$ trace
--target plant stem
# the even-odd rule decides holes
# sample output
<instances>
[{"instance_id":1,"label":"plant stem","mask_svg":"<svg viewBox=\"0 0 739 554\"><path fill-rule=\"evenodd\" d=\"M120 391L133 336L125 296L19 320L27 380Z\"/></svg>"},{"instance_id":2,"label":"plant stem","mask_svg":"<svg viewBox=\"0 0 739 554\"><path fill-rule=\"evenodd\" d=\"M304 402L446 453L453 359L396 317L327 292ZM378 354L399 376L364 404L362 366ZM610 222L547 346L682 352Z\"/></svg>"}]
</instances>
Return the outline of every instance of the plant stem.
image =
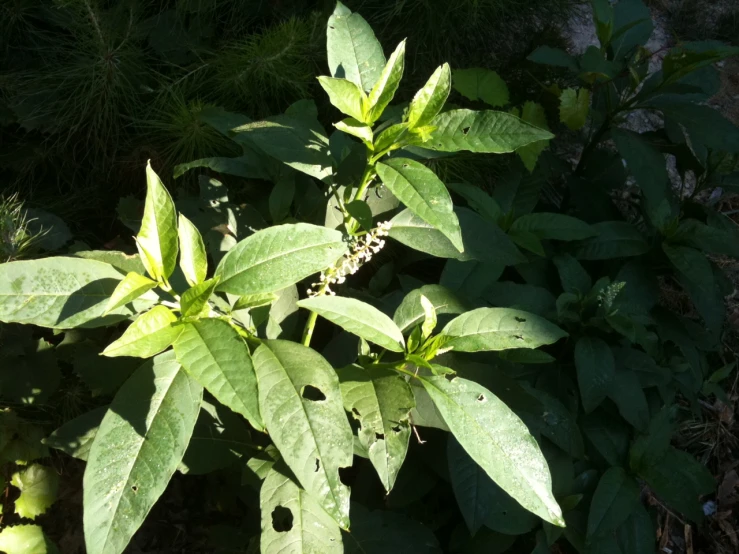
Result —
<instances>
[{"instance_id":1,"label":"plant stem","mask_svg":"<svg viewBox=\"0 0 739 554\"><path fill-rule=\"evenodd\" d=\"M305 327L303 335L302 344L305 346L309 347L317 319L317 313L311 311Z\"/></svg>"}]
</instances>

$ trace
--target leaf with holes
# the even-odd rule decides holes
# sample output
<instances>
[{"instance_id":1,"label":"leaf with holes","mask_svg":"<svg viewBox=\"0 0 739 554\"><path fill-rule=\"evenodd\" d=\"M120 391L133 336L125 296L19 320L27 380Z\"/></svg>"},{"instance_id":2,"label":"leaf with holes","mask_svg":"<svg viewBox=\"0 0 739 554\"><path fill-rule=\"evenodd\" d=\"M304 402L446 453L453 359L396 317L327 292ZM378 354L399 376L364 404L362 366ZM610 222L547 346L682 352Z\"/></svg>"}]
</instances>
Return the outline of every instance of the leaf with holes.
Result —
<instances>
[{"instance_id":1,"label":"leaf with holes","mask_svg":"<svg viewBox=\"0 0 739 554\"><path fill-rule=\"evenodd\" d=\"M418 377L451 431L470 457L484 469L488 476L526 509L554 525L563 526L562 512L552 493L552 483L547 463L538 445L522 421L500 400L487 389L478 384L460 377L449 379L445 376Z\"/></svg>"},{"instance_id":2,"label":"leaf with holes","mask_svg":"<svg viewBox=\"0 0 739 554\"><path fill-rule=\"evenodd\" d=\"M512 114L494 111L475 111L463 109L457 109L441 113L432 120L431 125L436 128L432 133L430 139L422 144L424 148L447 152L455 152L465 150L482 153L508 153L528 144L553 138L550 132L525 122Z\"/></svg>"},{"instance_id":3,"label":"leaf with holes","mask_svg":"<svg viewBox=\"0 0 739 554\"><path fill-rule=\"evenodd\" d=\"M269 470L260 491L260 501L262 517L260 545L262 554L283 554L289 552L302 553L343 554L341 531L336 522L315 500L315 499L292 480L287 469L278 467Z\"/></svg>"},{"instance_id":4,"label":"leaf with holes","mask_svg":"<svg viewBox=\"0 0 739 554\"><path fill-rule=\"evenodd\" d=\"M425 85L418 91L411 102L408 111L408 119L407 121L409 128L422 127L430 124L433 119L442 109L449 95L451 87L451 73L449 65L446 63L436 69Z\"/></svg>"},{"instance_id":5,"label":"leaf with holes","mask_svg":"<svg viewBox=\"0 0 739 554\"><path fill-rule=\"evenodd\" d=\"M141 227L136 238L136 242L141 254L141 259L149 275L155 280L161 282L166 281L171 275L177 263L178 245L177 217L173 200L157 175L148 163L146 168L147 184L147 193Z\"/></svg>"},{"instance_id":6,"label":"leaf with holes","mask_svg":"<svg viewBox=\"0 0 739 554\"><path fill-rule=\"evenodd\" d=\"M401 331L389 317L367 303L351 298L327 295L311 297L297 302L297 306L305 308L320 315L351 333L391 351L402 352L405 347L405 342Z\"/></svg>"},{"instance_id":7,"label":"leaf with holes","mask_svg":"<svg viewBox=\"0 0 739 554\"><path fill-rule=\"evenodd\" d=\"M157 305L148 312L140 316L129 326L121 337L112 343L103 351L102 355L110 357L123 356L128 356L146 358L156 355L170 346L177 338L184 328L180 325L173 325L177 320L176 316L166 307L162 305Z\"/></svg>"},{"instance_id":8,"label":"leaf with holes","mask_svg":"<svg viewBox=\"0 0 739 554\"><path fill-rule=\"evenodd\" d=\"M15 512L22 518L34 519L39 515L43 514L56 501L59 481L59 477L54 469L40 464L33 464L12 474L10 484L19 489L20 495L15 501Z\"/></svg>"},{"instance_id":9,"label":"leaf with holes","mask_svg":"<svg viewBox=\"0 0 739 554\"><path fill-rule=\"evenodd\" d=\"M352 465L353 445L352 431L344 411L338 378L334 370L322 356L310 348L289 341L271 340L262 343L254 352L253 361L259 385L259 403L262 416L269 435L302 486L343 528L349 528L349 489L340 481L338 469Z\"/></svg>"},{"instance_id":10,"label":"leaf with holes","mask_svg":"<svg viewBox=\"0 0 739 554\"><path fill-rule=\"evenodd\" d=\"M479 308L458 316L442 329L443 347L463 352L497 351L515 348L533 348L554 343L568 334L544 318L523 311L507 308Z\"/></svg>"},{"instance_id":11,"label":"leaf with holes","mask_svg":"<svg viewBox=\"0 0 739 554\"><path fill-rule=\"evenodd\" d=\"M462 234L457 217L453 210L452 200L445 186L432 171L420 163L413 160L402 158L393 158L377 164L376 169L384 185L405 205L416 215L443 233L450 241L456 249L462 252L463 248Z\"/></svg>"},{"instance_id":12,"label":"leaf with holes","mask_svg":"<svg viewBox=\"0 0 739 554\"><path fill-rule=\"evenodd\" d=\"M369 24L358 13L353 13L345 6L341 2L337 2L335 9L329 20L327 28L327 54L329 68L332 76L347 79L360 87L364 91L369 92L379 78L385 64L385 59L382 48Z\"/></svg>"},{"instance_id":13,"label":"leaf with holes","mask_svg":"<svg viewBox=\"0 0 739 554\"><path fill-rule=\"evenodd\" d=\"M341 384L341 389L345 410L351 413L360 424L358 435L360 442L368 451L370 460L377 471L383 485L388 493L392 489L407 452L411 431L409 420L409 412L415 405L412 392L406 381L395 371L373 367L364 368L358 365L351 365L337 371Z\"/></svg>"},{"instance_id":14,"label":"leaf with holes","mask_svg":"<svg viewBox=\"0 0 739 554\"><path fill-rule=\"evenodd\" d=\"M240 242L230 250L218 265L215 275L221 278L216 290L242 296L275 292L280 290L329 267L349 250L339 231L303 223L274 226L257 232Z\"/></svg>"},{"instance_id":15,"label":"leaf with holes","mask_svg":"<svg viewBox=\"0 0 739 554\"><path fill-rule=\"evenodd\" d=\"M254 428L261 431L265 428L259 411L256 375L252 363L248 348L236 331L226 322L219 319L203 319L196 322L185 324L183 332L174 343L174 350L178 361L184 369L221 403L246 418Z\"/></svg>"},{"instance_id":16,"label":"leaf with holes","mask_svg":"<svg viewBox=\"0 0 739 554\"><path fill-rule=\"evenodd\" d=\"M36 260L11 262L0 264L0 322L32 324L44 327L62 329L81 327L96 327L114 324L139 311L147 309L154 302L146 296L133 301L131 305L136 312L132 312L128 305L118 307L106 314L107 302L123 278L119 271L107 263L81 258L54 257Z\"/></svg>"},{"instance_id":17,"label":"leaf with holes","mask_svg":"<svg viewBox=\"0 0 739 554\"><path fill-rule=\"evenodd\" d=\"M583 337L578 340L575 346L575 363L583 408L588 414L598 407L607 396L616 374L615 363L611 349L603 340L595 337Z\"/></svg>"},{"instance_id":18,"label":"leaf with holes","mask_svg":"<svg viewBox=\"0 0 739 554\"><path fill-rule=\"evenodd\" d=\"M125 277L117 286L113 292L108 302L105 312L106 315L120 307L125 305L135 300L153 288L157 287L158 283L136 272L130 272Z\"/></svg>"},{"instance_id":19,"label":"leaf with holes","mask_svg":"<svg viewBox=\"0 0 739 554\"><path fill-rule=\"evenodd\" d=\"M172 351L146 362L118 391L99 428L89 454L83 482L84 500L84 526L87 551L91 554L117 554L122 552L166 487L183 456L197 419L202 399L202 387L185 373L176 361Z\"/></svg>"},{"instance_id":20,"label":"leaf with holes","mask_svg":"<svg viewBox=\"0 0 739 554\"><path fill-rule=\"evenodd\" d=\"M199 231L185 216L179 213L178 227L178 231L180 254L180 260L179 265L188 283L192 286L194 286L204 281L207 273L207 256L204 243Z\"/></svg>"}]
</instances>

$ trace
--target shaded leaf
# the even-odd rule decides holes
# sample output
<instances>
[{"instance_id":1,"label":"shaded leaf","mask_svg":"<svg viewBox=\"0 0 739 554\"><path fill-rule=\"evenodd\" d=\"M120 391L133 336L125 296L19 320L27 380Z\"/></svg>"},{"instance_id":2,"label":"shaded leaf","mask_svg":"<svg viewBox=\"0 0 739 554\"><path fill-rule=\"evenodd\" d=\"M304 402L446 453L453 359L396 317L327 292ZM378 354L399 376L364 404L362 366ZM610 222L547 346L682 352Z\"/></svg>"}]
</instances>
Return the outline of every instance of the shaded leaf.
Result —
<instances>
[{"instance_id":1,"label":"shaded leaf","mask_svg":"<svg viewBox=\"0 0 739 554\"><path fill-rule=\"evenodd\" d=\"M509 101L509 93L507 85L496 72L488 69L477 68L455 70L452 75L453 79L453 88L466 98L472 101L480 100L493 107L498 107L505 106Z\"/></svg>"},{"instance_id":2,"label":"shaded leaf","mask_svg":"<svg viewBox=\"0 0 739 554\"><path fill-rule=\"evenodd\" d=\"M585 412L589 413L599 406L608 395L616 376L615 362L612 351L603 340L595 337L581 337L575 345L575 362L581 399Z\"/></svg>"}]
</instances>

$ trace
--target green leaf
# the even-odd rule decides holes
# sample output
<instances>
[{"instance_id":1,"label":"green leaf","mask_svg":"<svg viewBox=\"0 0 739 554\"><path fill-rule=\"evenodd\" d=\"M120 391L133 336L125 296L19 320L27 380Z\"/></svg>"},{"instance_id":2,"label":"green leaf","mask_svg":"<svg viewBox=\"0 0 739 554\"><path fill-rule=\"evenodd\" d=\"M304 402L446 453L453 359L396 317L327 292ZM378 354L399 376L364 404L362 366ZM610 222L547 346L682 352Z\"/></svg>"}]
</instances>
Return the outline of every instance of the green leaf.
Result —
<instances>
[{"instance_id":1,"label":"green leaf","mask_svg":"<svg viewBox=\"0 0 739 554\"><path fill-rule=\"evenodd\" d=\"M618 129L613 129L610 134L620 154L626 162L633 176L643 193L646 203L647 212L653 224L659 228L663 228L672 212L668 199L669 188L669 180L664 156L638 135L629 131Z\"/></svg>"},{"instance_id":2,"label":"green leaf","mask_svg":"<svg viewBox=\"0 0 739 554\"><path fill-rule=\"evenodd\" d=\"M393 98L398 87L404 71L405 49L405 41L402 41L390 57L369 94L366 121L369 123L373 123L379 119L387 106Z\"/></svg>"},{"instance_id":3,"label":"green leaf","mask_svg":"<svg viewBox=\"0 0 739 554\"><path fill-rule=\"evenodd\" d=\"M103 406L83 414L67 422L55 431L48 437L43 440L43 444L61 451L71 456L81 460L86 461L95 436L99 426L107 410L107 406Z\"/></svg>"},{"instance_id":4,"label":"green leaf","mask_svg":"<svg viewBox=\"0 0 739 554\"><path fill-rule=\"evenodd\" d=\"M472 101L480 100L493 107L499 107L504 106L509 103L509 91L507 85L499 75L494 71L482 68L472 68L468 69L461 69L453 71L453 88L466 98Z\"/></svg>"},{"instance_id":5,"label":"green leaf","mask_svg":"<svg viewBox=\"0 0 739 554\"><path fill-rule=\"evenodd\" d=\"M367 96L362 89L353 82L346 79L342 79L330 77L320 76L318 80L321 86L328 95L331 104L345 114L360 122L365 122L365 108L367 101Z\"/></svg>"},{"instance_id":6,"label":"green leaf","mask_svg":"<svg viewBox=\"0 0 739 554\"><path fill-rule=\"evenodd\" d=\"M431 124L432 120L442 109L449 95L451 88L451 73L449 65L446 63L438 67L426 83L416 94L411 102L408 111L407 121L409 128L422 127Z\"/></svg>"},{"instance_id":7,"label":"green leaf","mask_svg":"<svg viewBox=\"0 0 739 554\"><path fill-rule=\"evenodd\" d=\"M98 327L116 323L135 313L126 306L122 306L105 315L107 302L123 278L120 272L107 263L81 258L54 257L43 259L0 264L0 322L32 324L44 327L63 329L82 327ZM137 312L147 308L153 303L148 299L140 299L133 302L133 307Z\"/></svg>"},{"instance_id":8,"label":"green leaf","mask_svg":"<svg viewBox=\"0 0 739 554\"><path fill-rule=\"evenodd\" d=\"M494 307L515 308L545 317L556 312L556 299L546 288L504 281L505 282L495 282L488 286L481 296Z\"/></svg>"},{"instance_id":9,"label":"green leaf","mask_svg":"<svg viewBox=\"0 0 739 554\"><path fill-rule=\"evenodd\" d=\"M585 295L592 287L592 280L588 274L582 266L575 258L568 254L564 254L553 257L553 261L557 268L564 292Z\"/></svg>"},{"instance_id":10,"label":"green leaf","mask_svg":"<svg viewBox=\"0 0 739 554\"><path fill-rule=\"evenodd\" d=\"M176 316L166 307L162 305L158 305L140 316L129 326L121 337L106 347L102 354L109 357L128 356L146 358L156 355L170 346L177 338L183 330L182 325L173 325L177 320Z\"/></svg>"},{"instance_id":11,"label":"green leaf","mask_svg":"<svg viewBox=\"0 0 739 554\"><path fill-rule=\"evenodd\" d=\"M382 48L368 23L357 13L353 13L340 2L337 2L336 8L329 19L327 30L327 53L329 69L333 77L348 79L360 87L363 91L369 92L379 78L385 64L385 59Z\"/></svg>"},{"instance_id":12,"label":"green leaf","mask_svg":"<svg viewBox=\"0 0 739 554\"><path fill-rule=\"evenodd\" d=\"M265 306L269 305L276 301L279 297L276 293L264 293L263 294L247 295L239 297L233 307L233 311Z\"/></svg>"},{"instance_id":13,"label":"green leaf","mask_svg":"<svg viewBox=\"0 0 739 554\"><path fill-rule=\"evenodd\" d=\"M268 203L270 215L272 222L276 224L286 218L290 213L290 208L295 197L295 179L296 175L293 171L285 175L282 175L277 179L269 197Z\"/></svg>"},{"instance_id":14,"label":"green leaf","mask_svg":"<svg viewBox=\"0 0 739 554\"><path fill-rule=\"evenodd\" d=\"M443 348L452 348L456 351L466 352L489 351L497 351L515 348L535 348L553 343L568 335L563 330L543 318L523 311L506 308L479 308L458 316L442 330Z\"/></svg>"},{"instance_id":15,"label":"green leaf","mask_svg":"<svg viewBox=\"0 0 739 554\"><path fill-rule=\"evenodd\" d=\"M102 262L109 264L124 274L131 272L135 272L141 274L145 273L145 269L138 254L129 255L119 251L95 250L83 251L74 253L75 257Z\"/></svg>"},{"instance_id":16,"label":"green leaf","mask_svg":"<svg viewBox=\"0 0 739 554\"><path fill-rule=\"evenodd\" d=\"M334 123L334 125L339 131L356 137L363 141L368 146L372 145L374 138L373 132L371 126L370 126L350 117L338 122Z\"/></svg>"},{"instance_id":17,"label":"green leaf","mask_svg":"<svg viewBox=\"0 0 739 554\"><path fill-rule=\"evenodd\" d=\"M639 474L649 485L657 496L670 507L684 514L693 521L701 522L704 516L699 497L714 492L715 486L715 481L709 470L688 453L670 446L663 457L652 464L646 465L640 469Z\"/></svg>"},{"instance_id":18,"label":"green leaf","mask_svg":"<svg viewBox=\"0 0 739 554\"><path fill-rule=\"evenodd\" d=\"M474 536L484 524L494 500L496 485L483 469L469 456L453 435L449 435L447 443L447 457L452 488L460 510L471 535Z\"/></svg>"},{"instance_id":19,"label":"green leaf","mask_svg":"<svg viewBox=\"0 0 739 554\"><path fill-rule=\"evenodd\" d=\"M645 253L650 249L639 230L629 223L617 221L606 221L591 225L598 235L580 243L573 253L578 260L601 260L624 257L637 256Z\"/></svg>"},{"instance_id":20,"label":"green leaf","mask_svg":"<svg viewBox=\"0 0 739 554\"><path fill-rule=\"evenodd\" d=\"M352 527L350 533L344 533L344 554L405 554L411 552L415 554L440 554L441 550L437 540L432 531L417 521L408 517L402 513L377 510L370 512L362 505L353 503L351 508L352 518Z\"/></svg>"},{"instance_id":21,"label":"green leaf","mask_svg":"<svg viewBox=\"0 0 739 554\"><path fill-rule=\"evenodd\" d=\"M254 154L245 149L245 154L241 156L232 158L226 157L214 157L204 158L176 165L173 171L173 178L177 179L191 169L206 168L218 173L251 179L269 179L267 173L258 159L254 159Z\"/></svg>"},{"instance_id":22,"label":"green leaf","mask_svg":"<svg viewBox=\"0 0 739 554\"><path fill-rule=\"evenodd\" d=\"M451 198L445 186L432 171L420 163L413 160L402 158L392 158L376 165L377 172L386 187L417 216L442 232L459 251L463 250L462 236Z\"/></svg>"},{"instance_id":23,"label":"green leaf","mask_svg":"<svg viewBox=\"0 0 739 554\"><path fill-rule=\"evenodd\" d=\"M591 412L601 404L608 394L616 376L615 363L612 351L603 340L595 337L581 337L575 345L575 362L582 404L586 413Z\"/></svg>"},{"instance_id":24,"label":"green leaf","mask_svg":"<svg viewBox=\"0 0 739 554\"><path fill-rule=\"evenodd\" d=\"M534 213L521 216L514 222L510 229L512 231L525 231L530 232L540 239L545 240L553 240L570 241L581 240L597 235L595 229L581 220L567 215L554 213Z\"/></svg>"},{"instance_id":25,"label":"green leaf","mask_svg":"<svg viewBox=\"0 0 739 554\"><path fill-rule=\"evenodd\" d=\"M589 541L600 537L604 537L616 530L621 524L625 522L634 510L640 505L640 487L621 467L611 467L602 476L595 491L590 507L587 528L587 537Z\"/></svg>"},{"instance_id":26,"label":"green leaf","mask_svg":"<svg viewBox=\"0 0 739 554\"><path fill-rule=\"evenodd\" d=\"M527 144L553 138L551 133L527 123L511 114L494 111L475 111L463 109L458 109L441 113L432 120L431 125L435 128L429 140L420 145L426 148L437 151L454 152L465 150L482 153L510 153Z\"/></svg>"},{"instance_id":27,"label":"green leaf","mask_svg":"<svg viewBox=\"0 0 739 554\"><path fill-rule=\"evenodd\" d=\"M621 370L616 372L613 380L608 390L608 395L614 402L617 406L622 417L638 430L643 431L648 428L650 416L648 403L638 377L634 371L628 370Z\"/></svg>"},{"instance_id":28,"label":"green leaf","mask_svg":"<svg viewBox=\"0 0 739 554\"><path fill-rule=\"evenodd\" d=\"M259 146L268 155L303 173L320 180L327 178L332 172L332 162L328 147L328 140L324 135L323 129L316 123L310 120L300 119L284 115L277 115L255 122L248 123L231 130L237 141L248 141Z\"/></svg>"},{"instance_id":29,"label":"green leaf","mask_svg":"<svg viewBox=\"0 0 739 554\"><path fill-rule=\"evenodd\" d=\"M116 287L109 299L105 312L106 315L111 312L135 300L150 290L158 286L157 282L135 272L130 272L125 277Z\"/></svg>"},{"instance_id":30,"label":"green leaf","mask_svg":"<svg viewBox=\"0 0 739 554\"><path fill-rule=\"evenodd\" d=\"M478 463L497 484L525 508L547 521L559 526L564 526L561 511L551 492L551 479L546 462L537 444L522 421L502 402L486 388L458 376L450 381L444 375L419 378L453 434L474 461Z\"/></svg>"},{"instance_id":31,"label":"green leaf","mask_svg":"<svg viewBox=\"0 0 739 554\"><path fill-rule=\"evenodd\" d=\"M621 0L614 7L614 31L611 41L611 47L613 51L613 59L620 60L634 54L637 47L645 45L651 36L654 29L650 10L642 0Z\"/></svg>"},{"instance_id":32,"label":"green leaf","mask_svg":"<svg viewBox=\"0 0 739 554\"><path fill-rule=\"evenodd\" d=\"M529 60L538 64L567 68L576 73L579 69L576 59L563 50L546 46L540 46L526 58Z\"/></svg>"},{"instance_id":33,"label":"green leaf","mask_svg":"<svg viewBox=\"0 0 739 554\"><path fill-rule=\"evenodd\" d=\"M166 487L183 456L197 419L202 399L202 387L182 371L171 351L146 362L119 390L101 424L90 451L84 477L84 525L87 550L90 554L122 552Z\"/></svg>"},{"instance_id":34,"label":"green leaf","mask_svg":"<svg viewBox=\"0 0 739 554\"><path fill-rule=\"evenodd\" d=\"M347 211L367 232L373 228L373 217L372 210L366 202L362 200L355 200L344 205Z\"/></svg>"},{"instance_id":35,"label":"green leaf","mask_svg":"<svg viewBox=\"0 0 739 554\"><path fill-rule=\"evenodd\" d=\"M593 445L597 451L609 465L625 467L625 463L629 447L631 430L617 418L603 415L600 411L587 415L581 419L581 428L586 437Z\"/></svg>"},{"instance_id":36,"label":"green leaf","mask_svg":"<svg viewBox=\"0 0 739 554\"><path fill-rule=\"evenodd\" d=\"M280 470L273 467L268 472L260 491L260 501L262 516L260 546L262 554L283 554L288 552L303 553L340 554L344 552L340 529L336 523L315 500L312 496L298 486L288 475L286 470Z\"/></svg>"},{"instance_id":37,"label":"green leaf","mask_svg":"<svg viewBox=\"0 0 739 554\"><path fill-rule=\"evenodd\" d=\"M569 88L563 91L560 96L560 121L566 124L568 128L574 131L583 128L587 120L590 106L590 91L584 87L577 90Z\"/></svg>"},{"instance_id":38,"label":"green leaf","mask_svg":"<svg viewBox=\"0 0 739 554\"><path fill-rule=\"evenodd\" d=\"M409 292L404 298L394 313L393 320L402 332L424 322L426 313L421 300L422 296L428 299L437 315L448 314L462 314L469 308L454 292L440 285L427 285Z\"/></svg>"},{"instance_id":39,"label":"green leaf","mask_svg":"<svg viewBox=\"0 0 739 554\"><path fill-rule=\"evenodd\" d=\"M733 257L739 258L739 229L732 223L732 227L725 229L720 229L712 226L706 225L694 219L683 219L677 229L670 242L683 242L689 246L708 253L723 254Z\"/></svg>"},{"instance_id":40,"label":"green leaf","mask_svg":"<svg viewBox=\"0 0 739 554\"><path fill-rule=\"evenodd\" d=\"M325 359L310 348L289 341L273 340L263 342L254 353L253 360L259 384L259 399L260 411L269 435L302 486L344 529L349 527L349 490L339 479L339 469L352 465L353 441L351 429L345 414L337 375Z\"/></svg>"},{"instance_id":41,"label":"green leaf","mask_svg":"<svg viewBox=\"0 0 739 554\"><path fill-rule=\"evenodd\" d=\"M340 232L311 224L300 223L275 226L257 232L241 241L226 254L219 264L215 273L220 279L217 290L242 296L275 292L295 283L313 274L327 269L348 251L347 245L344 241Z\"/></svg>"},{"instance_id":42,"label":"green leaf","mask_svg":"<svg viewBox=\"0 0 739 554\"><path fill-rule=\"evenodd\" d=\"M15 512L22 518L34 519L45 512L57 500L59 477L54 469L38 464L33 464L13 474L9 483L20 490L20 495L15 501Z\"/></svg>"},{"instance_id":43,"label":"green leaf","mask_svg":"<svg viewBox=\"0 0 739 554\"><path fill-rule=\"evenodd\" d=\"M402 211L391 220L392 225L389 233L390 237L412 248L442 258L455 258L461 261L474 260L512 265L524 262L526 259L507 235L494 223L484 219L471 210L464 208L455 208L462 234L463 249L461 253L444 234L408 210Z\"/></svg>"},{"instance_id":44,"label":"green leaf","mask_svg":"<svg viewBox=\"0 0 739 554\"><path fill-rule=\"evenodd\" d=\"M656 533L650 515L640 503L629 517L616 531L616 535L624 553L633 554L653 554L654 550Z\"/></svg>"},{"instance_id":45,"label":"green leaf","mask_svg":"<svg viewBox=\"0 0 739 554\"><path fill-rule=\"evenodd\" d=\"M5 527L0 533L0 549L7 554L58 554L56 546L45 536L41 527L37 525L17 525Z\"/></svg>"},{"instance_id":46,"label":"green leaf","mask_svg":"<svg viewBox=\"0 0 739 554\"><path fill-rule=\"evenodd\" d=\"M401 123L399 124L392 125L382 131L375 137L374 146L374 151L379 152L396 149L400 147L400 141L408 131L408 123Z\"/></svg>"},{"instance_id":47,"label":"green leaf","mask_svg":"<svg viewBox=\"0 0 739 554\"><path fill-rule=\"evenodd\" d=\"M356 299L344 297L326 295L328 296L315 296L298 301L297 305L312 311L334 323L349 332L391 351L402 352L405 347L405 342L401 331L389 317L370 305Z\"/></svg>"},{"instance_id":48,"label":"green leaf","mask_svg":"<svg viewBox=\"0 0 739 554\"><path fill-rule=\"evenodd\" d=\"M183 316L190 316L194 317L199 315L203 312L219 281L218 277L214 278L193 286L182 294L180 302L181 312Z\"/></svg>"},{"instance_id":49,"label":"green leaf","mask_svg":"<svg viewBox=\"0 0 739 554\"><path fill-rule=\"evenodd\" d=\"M388 493L392 489L407 453L411 431L409 420L409 414L415 403L411 389L405 380L395 371L370 366L365 368L358 365L351 365L337 371L341 384L341 391L345 410L351 413L359 423L358 437L361 444L365 447L383 485Z\"/></svg>"},{"instance_id":50,"label":"green leaf","mask_svg":"<svg viewBox=\"0 0 739 554\"><path fill-rule=\"evenodd\" d=\"M192 286L202 283L205 280L207 272L207 256L203 240L197 228L183 215L179 213L178 228L178 232L180 252L180 260L179 265L188 283Z\"/></svg>"},{"instance_id":51,"label":"green leaf","mask_svg":"<svg viewBox=\"0 0 739 554\"><path fill-rule=\"evenodd\" d=\"M158 282L164 282L170 277L176 266L178 249L177 218L174 203L169 193L151 167L147 162L146 174L147 178L147 193L141 227L136 238L136 242L141 254L141 259L149 275Z\"/></svg>"},{"instance_id":52,"label":"green leaf","mask_svg":"<svg viewBox=\"0 0 739 554\"><path fill-rule=\"evenodd\" d=\"M255 429L262 431L264 427L259 409L256 376L247 346L235 330L227 322L217 319L204 319L196 322L185 324L183 332L174 343L174 350L178 361L184 369L222 404L245 417Z\"/></svg>"},{"instance_id":53,"label":"green leaf","mask_svg":"<svg viewBox=\"0 0 739 554\"><path fill-rule=\"evenodd\" d=\"M494 223L498 223L503 213L502 209L495 199L478 187L467 183L458 183L450 182L447 186L451 191L463 197L469 206L486 219Z\"/></svg>"},{"instance_id":54,"label":"green leaf","mask_svg":"<svg viewBox=\"0 0 739 554\"><path fill-rule=\"evenodd\" d=\"M665 83L673 83L703 67L708 66L727 58L739 55L739 47L733 47L717 41L704 41L700 42L685 42L671 49L663 59L662 71Z\"/></svg>"},{"instance_id":55,"label":"green leaf","mask_svg":"<svg viewBox=\"0 0 739 554\"><path fill-rule=\"evenodd\" d=\"M524 390L541 403L542 408L540 412L534 412L529 418L527 411L519 410L518 412L523 420L532 431L540 433L572 457L580 459L584 457L584 446L582 437L575 418L565 405L555 398L540 390L526 386ZM539 352L537 351L526 350L522 352Z\"/></svg>"},{"instance_id":56,"label":"green leaf","mask_svg":"<svg viewBox=\"0 0 739 554\"><path fill-rule=\"evenodd\" d=\"M549 145L549 140L543 140L523 146L516 150L524 165L529 172L533 172L540 155ZM527 101L522 108L521 119L526 122L543 129L549 130L549 128L544 107L540 104L529 101Z\"/></svg>"}]
</instances>

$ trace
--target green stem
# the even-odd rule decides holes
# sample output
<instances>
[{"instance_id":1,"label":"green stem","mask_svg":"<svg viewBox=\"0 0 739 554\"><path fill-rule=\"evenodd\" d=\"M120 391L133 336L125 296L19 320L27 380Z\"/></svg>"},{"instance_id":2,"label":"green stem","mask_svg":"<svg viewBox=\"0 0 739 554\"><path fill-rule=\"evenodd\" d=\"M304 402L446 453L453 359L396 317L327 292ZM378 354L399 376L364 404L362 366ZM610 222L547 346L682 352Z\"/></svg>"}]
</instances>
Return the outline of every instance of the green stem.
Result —
<instances>
[{"instance_id":1,"label":"green stem","mask_svg":"<svg viewBox=\"0 0 739 554\"><path fill-rule=\"evenodd\" d=\"M317 312L311 312L308 319L304 330L303 337L302 341L303 345L309 347L317 319Z\"/></svg>"}]
</instances>

